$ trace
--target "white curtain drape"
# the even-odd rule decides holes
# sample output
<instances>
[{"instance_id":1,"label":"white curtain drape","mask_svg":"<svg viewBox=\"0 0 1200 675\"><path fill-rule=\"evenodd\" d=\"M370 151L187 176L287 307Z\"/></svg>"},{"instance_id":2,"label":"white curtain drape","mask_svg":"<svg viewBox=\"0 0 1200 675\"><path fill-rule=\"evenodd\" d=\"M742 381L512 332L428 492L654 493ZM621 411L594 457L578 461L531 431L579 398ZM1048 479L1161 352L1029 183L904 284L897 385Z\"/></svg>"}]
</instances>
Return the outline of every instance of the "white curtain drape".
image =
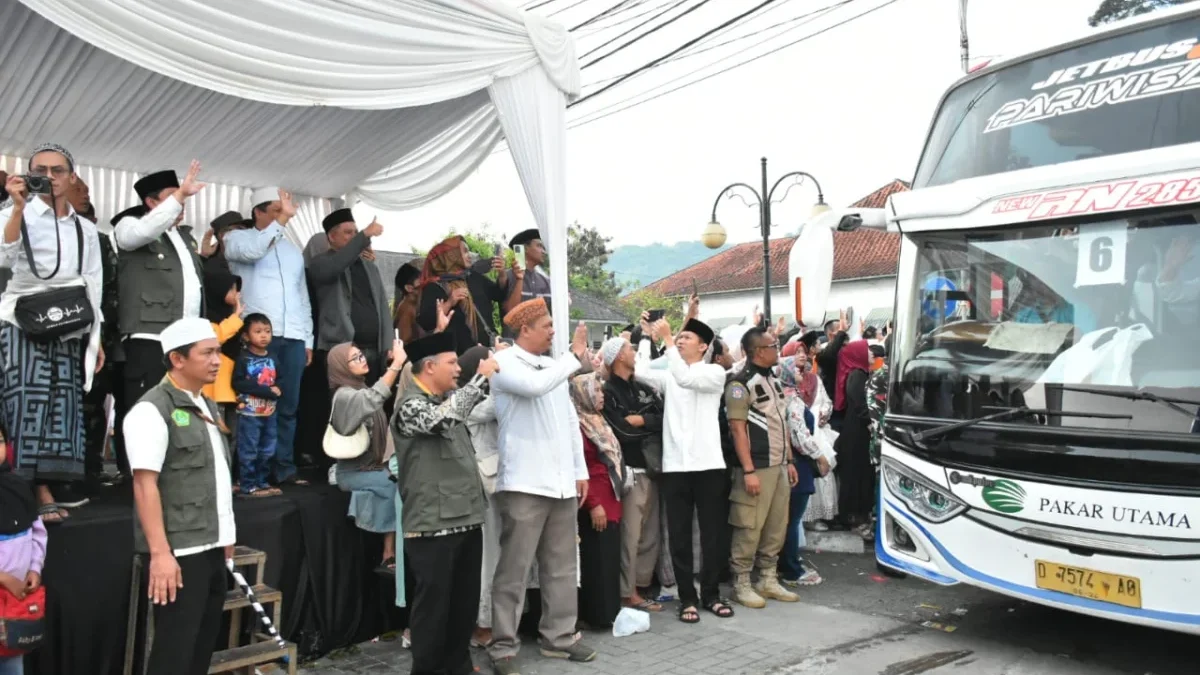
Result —
<instances>
[{"instance_id":1,"label":"white curtain drape","mask_svg":"<svg viewBox=\"0 0 1200 675\"><path fill-rule=\"evenodd\" d=\"M124 171L131 175L173 167L180 172L193 157L203 160L207 181L234 186L282 185L298 194L361 200L381 209L397 210L423 205L447 193L474 171L505 134L487 87L497 81L538 68L566 99L579 95L580 78L573 39L562 25L520 11L501 0L172 0L0 0L0 21L8 38L0 43L0 63L41 65L0 69L0 88L25 94L0 98L0 154L22 155L39 141L50 140L68 147L81 165ZM112 217L132 186L103 181L96 203L101 218ZM526 129L527 136L562 132L554 129Z\"/></svg>"},{"instance_id":2,"label":"white curtain drape","mask_svg":"<svg viewBox=\"0 0 1200 675\"><path fill-rule=\"evenodd\" d=\"M566 98L539 65L518 74L497 80L488 90L495 107L534 217L550 255L550 271L556 353L563 353L571 340L567 270L565 108Z\"/></svg>"}]
</instances>

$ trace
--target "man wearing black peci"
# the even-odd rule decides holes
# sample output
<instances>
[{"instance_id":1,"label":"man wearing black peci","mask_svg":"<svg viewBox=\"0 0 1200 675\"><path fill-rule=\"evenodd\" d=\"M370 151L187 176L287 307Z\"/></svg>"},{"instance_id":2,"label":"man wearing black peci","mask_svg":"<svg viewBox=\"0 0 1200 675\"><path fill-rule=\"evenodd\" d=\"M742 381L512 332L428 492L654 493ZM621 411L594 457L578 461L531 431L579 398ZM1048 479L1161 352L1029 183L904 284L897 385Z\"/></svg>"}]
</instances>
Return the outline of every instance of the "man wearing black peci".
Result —
<instances>
[{"instance_id":1,"label":"man wearing black peci","mask_svg":"<svg viewBox=\"0 0 1200 675\"><path fill-rule=\"evenodd\" d=\"M468 675L474 671L469 645L478 611L483 547L482 528L487 501L465 422L471 409L483 399L489 378L499 369L492 357L480 361L475 377L459 389L457 383L460 370L452 333L442 332L428 335L407 345L406 351L412 367L413 385L405 389L392 422L403 512L404 552L415 583L410 616L414 675Z\"/></svg>"},{"instance_id":2,"label":"man wearing black peci","mask_svg":"<svg viewBox=\"0 0 1200 675\"><path fill-rule=\"evenodd\" d=\"M182 185L173 170L167 170L147 175L135 182L134 187L141 203L116 215L112 220L115 241L118 247L118 326L124 346L124 408L129 410L146 391L158 384L166 373L159 337L161 331L178 319L204 317L203 262L191 226L182 225L185 201L200 192L206 184L198 181L200 162L193 161Z\"/></svg>"}]
</instances>

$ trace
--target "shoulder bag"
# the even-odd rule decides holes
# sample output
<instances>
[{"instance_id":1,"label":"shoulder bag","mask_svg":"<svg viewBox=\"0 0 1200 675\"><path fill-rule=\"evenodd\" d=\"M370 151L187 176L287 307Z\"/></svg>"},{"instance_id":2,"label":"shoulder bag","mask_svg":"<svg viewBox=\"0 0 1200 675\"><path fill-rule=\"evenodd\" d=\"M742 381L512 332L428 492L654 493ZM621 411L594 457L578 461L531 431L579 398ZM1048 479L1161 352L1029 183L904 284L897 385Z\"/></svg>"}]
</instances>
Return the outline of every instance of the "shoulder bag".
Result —
<instances>
[{"instance_id":1,"label":"shoulder bag","mask_svg":"<svg viewBox=\"0 0 1200 675\"><path fill-rule=\"evenodd\" d=\"M45 615L46 603L45 586L41 586L21 600L6 590L0 588L0 658L8 658L18 656L36 650L43 642L46 628Z\"/></svg>"},{"instance_id":2,"label":"shoulder bag","mask_svg":"<svg viewBox=\"0 0 1200 675\"><path fill-rule=\"evenodd\" d=\"M36 342L49 342L68 334L88 329L95 319L91 303L88 297L86 285L71 285L19 297L14 307L14 317L18 326L27 337ZM49 280L58 274L62 261L61 235L55 222L57 246L56 267L48 276L41 276L37 269L26 224L22 218L21 228L23 248L31 271L38 280ZM82 229L77 215L74 220L77 237L77 272L82 278L82 263L84 243Z\"/></svg>"},{"instance_id":3,"label":"shoulder bag","mask_svg":"<svg viewBox=\"0 0 1200 675\"><path fill-rule=\"evenodd\" d=\"M360 424L352 435L343 435L337 432L332 425L332 411L323 440L323 450L326 455L334 459L354 459L365 453L370 448L370 433L366 424ZM336 404L336 400L331 402Z\"/></svg>"}]
</instances>

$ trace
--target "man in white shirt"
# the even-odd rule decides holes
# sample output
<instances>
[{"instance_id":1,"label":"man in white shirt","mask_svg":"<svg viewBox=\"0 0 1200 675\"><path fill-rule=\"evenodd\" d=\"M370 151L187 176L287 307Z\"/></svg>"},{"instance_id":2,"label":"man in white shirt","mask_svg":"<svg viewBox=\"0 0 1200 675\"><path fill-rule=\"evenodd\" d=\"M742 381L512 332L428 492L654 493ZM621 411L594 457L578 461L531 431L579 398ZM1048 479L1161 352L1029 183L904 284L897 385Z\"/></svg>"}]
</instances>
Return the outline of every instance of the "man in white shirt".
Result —
<instances>
[{"instance_id":1,"label":"man in white shirt","mask_svg":"<svg viewBox=\"0 0 1200 675\"><path fill-rule=\"evenodd\" d=\"M705 362L705 356L717 338L708 325L690 318L673 340L667 321L661 319L652 326L655 337L668 346L665 351L666 369L655 368L645 361L637 365L635 376L660 390L664 396L663 472L660 482L667 514L669 548L680 595L679 619L685 623L698 623L700 605L721 619L734 615L729 601L719 596L718 581L728 562L728 541L729 477L722 447L718 415L727 375L724 365ZM695 591L693 561L693 516L698 519L703 560L700 572L700 596Z\"/></svg>"},{"instance_id":2,"label":"man in white shirt","mask_svg":"<svg viewBox=\"0 0 1200 675\"><path fill-rule=\"evenodd\" d=\"M520 675L514 661L519 648L517 633L529 572L536 554L543 612L539 628L542 656L581 662L593 661L597 652L575 639L577 615L577 570L576 521L579 508L587 493L589 474L583 457L583 444L578 418L569 394L567 379L579 370L586 357L587 331L583 323L576 329L570 353L554 358L542 355L550 351L554 333L552 320L543 298L537 298L519 304L503 318L516 337L514 346L495 355L500 368L490 381L499 425L499 465L494 498L501 525L501 551L493 582L493 644L488 648L497 675Z\"/></svg>"},{"instance_id":3,"label":"man in white shirt","mask_svg":"<svg viewBox=\"0 0 1200 675\"><path fill-rule=\"evenodd\" d=\"M236 536L227 445L217 425L217 406L201 394L202 387L215 381L220 365L220 345L209 322L198 317L178 320L160 332L161 348L171 367L166 377L129 410L124 422L126 449L132 470L136 515L134 522L135 552L149 557L149 596L154 605L154 640L148 655L148 672L187 675L206 674L220 626L227 583L224 562L232 556Z\"/></svg>"},{"instance_id":4,"label":"man in white shirt","mask_svg":"<svg viewBox=\"0 0 1200 675\"><path fill-rule=\"evenodd\" d=\"M199 192L206 185L197 180L201 165L194 160L182 185L172 169L146 175L133 184L141 203L116 215L112 220L115 241L118 247L118 328L124 347L125 364L123 369L124 387L122 406L128 411L145 392L159 383L166 372L158 334L175 320L204 317L203 286L203 263L191 227L182 224L185 201Z\"/></svg>"}]
</instances>

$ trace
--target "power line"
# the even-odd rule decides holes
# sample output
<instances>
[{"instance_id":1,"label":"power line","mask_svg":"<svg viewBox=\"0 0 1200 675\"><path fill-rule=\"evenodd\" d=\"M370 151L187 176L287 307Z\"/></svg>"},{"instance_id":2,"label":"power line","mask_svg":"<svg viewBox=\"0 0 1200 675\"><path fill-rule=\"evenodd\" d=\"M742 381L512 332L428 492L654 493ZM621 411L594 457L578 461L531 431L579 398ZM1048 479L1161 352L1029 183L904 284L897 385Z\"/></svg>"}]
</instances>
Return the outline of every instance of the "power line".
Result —
<instances>
[{"instance_id":1,"label":"power line","mask_svg":"<svg viewBox=\"0 0 1200 675\"><path fill-rule=\"evenodd\" d=\"M546 16L551 17L566 11L590 1L591 0L576 0L576 1L549 14ZM542 4L546 4L553 0L548 0ZM535 9L535 7L529 9Z\"/></svg>"},{"instance_id":2,"label":"power line","mask_svg":"<svg viewBox=\"0 0 1200 675\"><path fill-rule=\"evenodd\" d=\"M711 0L700 0L697 4L693 6L676 16L671 18L621 45L611 51L596 58L591 61L580 66L581 70L588 68L629 47L642 39L655 33L678 20L699 9ZM664 14L670 10L665 10Z\"/></svg>"},{"instance_id":3,"label":"power line","mask_svg":"<svg viewBox=\"0 0 1200 675\"><path fill-rule=\"evenodd\" d=\"M832 10L848 4L854 0L841 0L834 4L784 20L757 30L717 43L695 50L680 54L655 66L655 68L672 63L704 53L747 39L752 38L786 25L798 22L798 24L756 43L747 49L753 48L787 33L818 18ZM619 75L585 84L584 87L594 86L618 79ZM737 54L732 54L712 63L706 64L698 71Z\"/></svg>"},{"instance_id":4,"label":"power line","mask_svg":"<svg viewBox=\"0 0 1200 675\"><path fill-rule=\"evenodd\" d=\"M583 96L568 106L569 107L582 103L618 85L641 72L651 68L674 55L688 48L712 34L725 28L769 5L778 0L765 0L753 8L688 41L671 51L624 75L612 82L591 93Z\"/></svg>"},{"instance_id":5,"label":"power line","mask_svg":"<svg viewBox=\"0 0 1200 675\"><path fill-rule=\"evenodd\" d=\"M807 40L868 15L893 4L899 0L887 0L886 2L847 19L831 25L774 49L700 78L659 93L649 98L634 102L605 114L579 120L568 125L568 129L576 128L646 103L707 80L776 53Z\"/></svg>"},{"instance_id":6,"label":"power line","mask_svg":"<svg viewBox=\"0 0 1200 675\"><path fill-rule=\"evenodd\" d=\"M588 31L583 32L587 35L595 35L612 29L638 19L656 11L677 0L665 0L656 5L646 9L633 15L603 26L594 26ZM624 10L605 18L610 19L632 10L637 6L630 6Z\"/></svg>"},{"instance_id":7,"label":"power line","mask_svg":"<svg viewBox=\"0 0 1200 675\"><path fill-rule=\"evenodd\" d=\"M620 0L617 4L611 7L607 10L577 25L570 28L569 31L573 32L588 25L604 18L604 17L613 15L624 6L634 2L634 7L642 0ZM629 10L629 7L624 8Z\"/></svg>"},{"instance_id":8,"label":"power line","mask_svg":"<svg viewBox=\"0 0 1200 675\"><path fill-rule=\"evenodd\" d=\"M598 51L616 41L667 13L681 5L688 0L675 0L674 4L650 18L623 32L583 54L578 58L582 59Z\"/></svg>"}]
</instances>

